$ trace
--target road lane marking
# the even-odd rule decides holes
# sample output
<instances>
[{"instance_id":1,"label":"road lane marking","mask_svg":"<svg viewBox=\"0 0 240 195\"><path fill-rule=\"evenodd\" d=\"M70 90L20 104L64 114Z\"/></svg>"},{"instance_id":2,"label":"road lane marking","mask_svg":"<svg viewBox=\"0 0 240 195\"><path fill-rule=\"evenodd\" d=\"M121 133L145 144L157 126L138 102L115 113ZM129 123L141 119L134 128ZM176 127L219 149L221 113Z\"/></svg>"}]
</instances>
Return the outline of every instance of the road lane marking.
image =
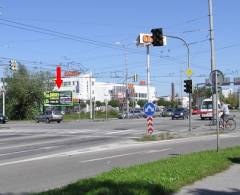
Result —
<instances>
[{"instance_id":1,"label":"road lane marking","mask_svg":"<svg viewBox=\"0 0 240 195\"><path fill-rule=\"evenodd\" d=\"M105 134L109 135L110 134L117 134L129 132L134 132L137 130L121 130L117 131L113 131L105 133Z\"/></svg>"},{"instance_id":2,"label":"road lane marking","mask_svg":"<svg viewBox=\"0 0 240 195\"><path fill-rule=\"evenodd\" d=\"M29 152L40 150L48 150L59 147L57 146L50 146L52 147L47 147L37 148L25 150L13 152L11 152L0 154L0 156L5 156L15 154L19 154Z\"/></svg>"},{"instance_id":3,"label":"road lane marking","mask_svg":"<svg viewBox=\"0 0 240 195\"><path fill-rule=\"evenodd\" d=\"M79 162L84 163L90 162L103 160L107 159L111 159L113 158L127 156L137 154L145 154L143 153L147 154L154 153L162 152L170 150L170 148L166 148L166 149L157 150L143 151L128 153L116 155L104 157L92 159L81 161Z\"/></svg>"}]
</instances>

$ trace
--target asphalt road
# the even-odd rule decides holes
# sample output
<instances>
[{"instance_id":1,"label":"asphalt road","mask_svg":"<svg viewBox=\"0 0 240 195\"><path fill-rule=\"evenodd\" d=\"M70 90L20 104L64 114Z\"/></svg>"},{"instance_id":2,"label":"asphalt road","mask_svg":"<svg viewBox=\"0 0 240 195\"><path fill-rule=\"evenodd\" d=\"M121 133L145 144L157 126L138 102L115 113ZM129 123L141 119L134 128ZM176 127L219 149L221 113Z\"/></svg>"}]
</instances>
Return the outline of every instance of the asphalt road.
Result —
<instances>
[{"instance_id":1,"label":"asphalt road","mask_svg":"<svg viewBox=\"0 0 240 195\"><path fill-rule=\"evenodd\" d=\"M21 193L33 191L40 191L65 185L78 179L95 175L104 171L110 170L114 167L123 167L135 164L142 163L184 153L216 148L216 135L211 135L196 137L190 137L181 139L147 143L136 142L132 138L141 137L146 131L146 119L134 119L134 120L82 121L77 121L47 124L43 123L38 124L31 122L10 122L5 125L1 125L0 132L0 194L13 193ZM168 118L156 118L154 121L155 132L173 132L180 135L188 135L188 120L175 120L173 121ZM201 121L194 115L193 122L193 130L192 135L201 135L205 133L210 134L216 132L208 126L209 121ZM239 145L240 137L240 130L233 133L221 134L220 139L220 147ZM237 114L237 120L239 124L239 114Z\"/></svg>"}]
</instances>

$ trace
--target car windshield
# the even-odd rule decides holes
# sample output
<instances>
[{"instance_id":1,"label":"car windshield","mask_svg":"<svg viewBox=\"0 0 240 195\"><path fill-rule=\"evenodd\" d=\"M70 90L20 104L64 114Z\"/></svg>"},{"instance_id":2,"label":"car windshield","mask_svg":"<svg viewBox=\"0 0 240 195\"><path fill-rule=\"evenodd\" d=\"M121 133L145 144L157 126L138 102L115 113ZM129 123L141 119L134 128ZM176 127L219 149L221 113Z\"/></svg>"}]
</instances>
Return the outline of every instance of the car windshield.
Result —
<instances>
[{"instance_id":1,"label":"car windshield","mask_svg":"<svg viewBox=\"0 0 240 195\"><path fill-rule=\"evenodd\" d=\"M52 113L56 115L61 115L61 111L57 110Z\"/></svg>"},{"instance_id":2,"label":"car windshield","mask_svg":"<svg viewBox=\"0 0 240 195\"><path fill-rule=\"evenodd\" d=\"M201 108L204 109L212 109L212 101L205 101L204 103L203 101Z\"/></svg>"}]
</instances>

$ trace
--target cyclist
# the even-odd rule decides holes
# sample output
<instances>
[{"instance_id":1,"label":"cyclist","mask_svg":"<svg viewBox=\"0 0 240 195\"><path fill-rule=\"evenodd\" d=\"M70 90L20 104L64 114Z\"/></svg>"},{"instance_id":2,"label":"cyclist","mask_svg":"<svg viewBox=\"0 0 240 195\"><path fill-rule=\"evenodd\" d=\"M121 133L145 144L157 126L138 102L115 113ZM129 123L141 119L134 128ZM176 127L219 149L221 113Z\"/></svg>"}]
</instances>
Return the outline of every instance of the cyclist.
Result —
<instances>
[{"instance_id":1,"label":"cyclist","mask_svg":"<svg viewBox=\"0 0 240 195\"><path fill-rule=\"evenodd\" d=\"M229 109L227 104L224 104L224 102L221 102L221 110L223 113L221 116L221 117L223 121L224 126L225 128L225 122L228 117L230 114Z\"/></svg>"}]
</instances>

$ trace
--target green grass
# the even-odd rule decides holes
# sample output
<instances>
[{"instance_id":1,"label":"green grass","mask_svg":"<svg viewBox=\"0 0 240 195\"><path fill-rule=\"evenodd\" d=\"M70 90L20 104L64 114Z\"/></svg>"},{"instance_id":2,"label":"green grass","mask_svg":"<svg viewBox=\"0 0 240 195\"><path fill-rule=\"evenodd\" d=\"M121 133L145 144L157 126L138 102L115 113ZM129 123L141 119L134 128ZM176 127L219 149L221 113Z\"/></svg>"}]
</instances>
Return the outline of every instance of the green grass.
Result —
<instances>
[{"instance_id":1,"label":"green grass","mask_svg":"<svg viewBox=\"0 0 240 195\"><path fill-rule=\"evenodd\" d=\"M79 181L62 188L51 190L46 192L38 193L40 195L75 195L79 194L94 195L150 195L169 194L178 190L185 185L190 184L202 178L222 171L228 168L233 162L240 163L240 147L235 147L222 150L218 152L214 151L209 151L177 156L166 159L140 165L133 166L128 168L114 168L112 171L104 173L93 178L85 179Z\"/></svg>"},{"instance_id":2,"label":"green grass","mask_svg":"<svg viewBox=\"0 0 240 195\"><path fill-rule=\"evenodd\" d=\"M172 139L175 137L168 132L164 133L166 132L152 135L145 135L140 138L136 139L138 141L154 141L167 140Z\"/></svg>"}]
</instances>

